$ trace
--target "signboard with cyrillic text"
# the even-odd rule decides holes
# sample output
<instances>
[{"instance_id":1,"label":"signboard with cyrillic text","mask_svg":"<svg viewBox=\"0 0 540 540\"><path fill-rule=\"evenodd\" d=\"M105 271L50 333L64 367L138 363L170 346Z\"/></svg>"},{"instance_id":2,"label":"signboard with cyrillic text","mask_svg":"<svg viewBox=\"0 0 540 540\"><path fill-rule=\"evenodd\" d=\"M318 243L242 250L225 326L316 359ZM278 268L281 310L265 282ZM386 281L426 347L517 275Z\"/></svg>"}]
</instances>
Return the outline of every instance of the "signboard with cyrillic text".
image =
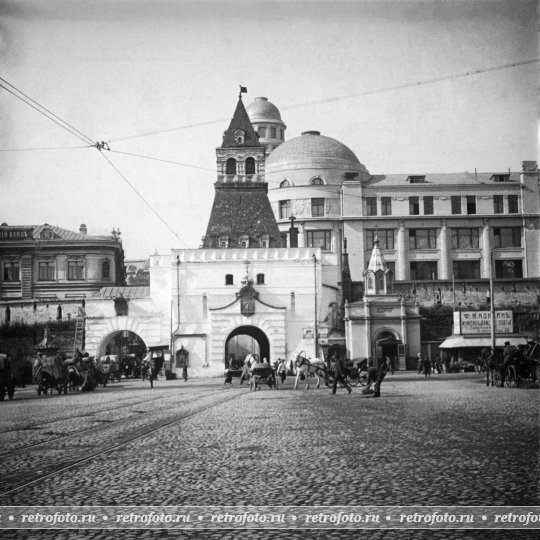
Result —
<instances>
[{"instance_id":1,"label":"signboard with cyrillic text","mask_svg":"<svg viewBox=\"0 0 540 540\"><path fill-rule=\"evenodd\" d=\"M490 334L491 330L491 311L464 311L462 312L454 312L454 333L459 334ZM511 334L513 331L513 312L510 310L499 310L495 312L495 322L496 320L495 331L498 334ZM459 324L455 324L459 321Z\"/></svg>"}]
</instances>

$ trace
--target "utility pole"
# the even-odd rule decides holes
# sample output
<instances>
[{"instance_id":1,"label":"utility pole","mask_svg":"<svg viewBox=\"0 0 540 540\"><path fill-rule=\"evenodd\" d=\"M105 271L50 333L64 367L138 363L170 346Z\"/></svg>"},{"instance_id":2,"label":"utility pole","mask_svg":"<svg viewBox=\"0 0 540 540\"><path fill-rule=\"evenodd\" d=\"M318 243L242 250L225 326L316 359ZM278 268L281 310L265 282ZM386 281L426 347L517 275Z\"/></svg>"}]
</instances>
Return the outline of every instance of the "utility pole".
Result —
<instances>
[{"instance_id":1,"label":"utility pole","mask_svg":"<svg viewBox=\"0 0 540 540\"><path fill-rule=\"evenodd\" d=\"M315 328L314 332L315 346L315 357L318 358L318 326L317 307L318 303L317 298L317 266L318 260L314 253L312 257L314 264L314 324Z\"/></svg>"},{"instance_id":2,"label":"utility pole","mask_svg":"<svg viewBox=\"0 0 540 540\"><path fill-rule=\"evenodd\" d=\"M489 283L490 303L491 329L491 345L492 353L495 354L496 344L496 334L495 307L494 287L493 270L493 248L490 251L490 279Z\"/></svg>"}]
</instances>

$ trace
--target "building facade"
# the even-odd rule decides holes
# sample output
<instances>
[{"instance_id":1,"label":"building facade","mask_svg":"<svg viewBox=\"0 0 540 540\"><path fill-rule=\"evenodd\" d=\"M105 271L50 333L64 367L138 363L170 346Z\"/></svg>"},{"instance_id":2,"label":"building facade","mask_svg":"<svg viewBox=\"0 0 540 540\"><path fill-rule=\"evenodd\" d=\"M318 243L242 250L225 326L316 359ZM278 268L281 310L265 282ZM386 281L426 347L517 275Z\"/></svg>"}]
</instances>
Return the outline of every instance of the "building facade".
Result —
<instances>
[{"instance_id":1,"label":"building facade","mask_svg":"<svg viewBox=\"0 0 540 540\"><path fill-rule=\"evenodd\" d=\"M77 306L106 286L124 285L124 254L119 233L115 232L110 236L96 236L88 235L86 225L81 225L78 233L46 224L38 226L10 226L4 223L0 228L0 306L4 312L4 322L17 321L35 322L51 318L51 306L55 309L54 318L61 318L69 313L77 313Z\"/></svg>"}]
</instances>

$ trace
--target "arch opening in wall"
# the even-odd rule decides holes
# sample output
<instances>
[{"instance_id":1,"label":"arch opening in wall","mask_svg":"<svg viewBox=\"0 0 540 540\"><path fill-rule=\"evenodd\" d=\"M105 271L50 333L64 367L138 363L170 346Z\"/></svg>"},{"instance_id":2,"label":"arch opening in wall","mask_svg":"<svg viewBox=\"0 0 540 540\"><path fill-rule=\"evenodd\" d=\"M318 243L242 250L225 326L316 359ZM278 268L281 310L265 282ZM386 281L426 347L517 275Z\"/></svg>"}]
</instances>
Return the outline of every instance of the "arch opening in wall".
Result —
<instances>
[{"instance_id":1,"label":"arch opening in wall","mask_svg":"<svg viewBox=\"0 0 540 540\"><path fill-rule=\"evenodd\" d=\"M255 163L255 159L252 157L248 157L245 162L245 174L248 175L255 175L256 173Z\"/></svg>"},{"instance_id":2,"label":"arch opening in wall","mask_svg":"<svg viewBox=\"0 0 540 540\"><path fill-rule=\"evenodd\" d=\"M147 347L142 337L132 331L124 330L117 330L103 337L97 349L96 356L99 358L108 355L118 355L118 361L121 362L124 358L134 362L142 360L145 354Z\"/></svg>"},{"instance_id":3,"label":"arch opening in wall","mask_svg":"<svg viewBox=\"0 0 540 540\"><path fill-rule=\"evenodd\" d=\"M374 353L377 364L385 357L395 360L394 365L397 365L398 351L398 345L402 343L400 336L393 330L387 328L385 329L381 329L374 337L374 343L375 347L372 349Z\"/></svg>"},{"instance_id":4,"label":"arch opening in wall","mask_svg":"<svg viewBox=\"0 0 540 540\"><path fill-rule=\"evenodd\" d=\"M236 175L236 160L233 158L228 158L226 162L226 175Z\"/></svg>"},{"instance_id":5,"label":"arch opening in wall","mask_svg":"<svg viewBox=\"0 0 540 540\"><path fill-rule=\"evenodd\" d=\"M225 368L237 369L241 369L245 359L248 354L255 354L259 357L261 361L265 358L270 362L270 344L268 338L264 332L257 327L248 325L244 325L237 328L230 333L225 342Z\"/></svg>"}]
</instances>

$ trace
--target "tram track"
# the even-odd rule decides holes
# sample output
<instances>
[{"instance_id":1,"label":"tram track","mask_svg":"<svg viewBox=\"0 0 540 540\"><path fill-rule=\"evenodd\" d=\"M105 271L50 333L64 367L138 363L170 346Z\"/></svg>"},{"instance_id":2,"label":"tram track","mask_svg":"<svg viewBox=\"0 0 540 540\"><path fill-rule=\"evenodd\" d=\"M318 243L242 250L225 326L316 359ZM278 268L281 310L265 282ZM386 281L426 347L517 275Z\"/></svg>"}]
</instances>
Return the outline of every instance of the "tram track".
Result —
<instances>
[{"instance_id":1,"label":"tram track","mask_svg":"<svg viewBox=\"0 0 540 540\"><path fill-rule=\"evenodd\" d=\"M0 430L0 435L23 431L29 431L41 428L46 425L81 418L90 417L102 413L110 411L111 409L98 403L95 404L102 407L100 409L82 414L73 414L52 420L48 422L41 422L33 424L24 425L16 428ZM172 391L170 395L161 397L152 397L132 403L128 403L116 408L115 410L132 406L141 405L158 401L172 396ZM83 395L81 392L66 395L69 397L75 397ZM118 399L118 401L127 401L135 398L129 397ZM64 396L54 396L64 400ZM92 394L83 394L86 396L90 396Z\"/></svg>"},{"instance_id":2,"label":"tram track","mask_svg":"<svg viewBox=\"0 0 540 540\"><path fill-rule=\"evenodd\" d=\"M132 416L121 418L117 420L111 420L91 417L108 413L112 415L123 409L127 409L131 407L137 407L149 403L153 404L168 399L177 398L177 395L170 394L166 396L148 399L129 404L125 404L118 407L106 409L89 413L71 416L49 422L33 425L35 426L4 431L0 432L0 435L15 434L21 431L36 430L46 429L46 426L79 419L88 419L99 424L84 429L76 428L76 431L65 433L53 438L50 437L30 444L16 445L5 450L0 451L0 458L14 453L28 450L75 436L82 436L93 432L102 430L106 427L108 429L124 423L135 417L135 415L150 414L155 411L150 410L146 411L134 410ZM176 403L181 404L190 399L190 395L186 395L186 399ZM44 432L44 437L52 432Z\"/></svg>"},{"instance_id":3,"label":"tram track","mask_svg":"<svg viewBox=\"0 0 540 540\"><path fill-rule=\"evenodd\" d=\"M235 400L245 394L236 392L231 396L231 391L229 389L215 392L221 394L227 394L227 397L196 408L194 410L182 413L173 418L168 418L152 423L151 427L145 426L138 428L123 437L118 441L101 448L97 451L93 451L66 464L65 462L56 467L48 470L46 474L42 474L36 478L12 486L8 489L0 492L0 502L8 495L22 490L28 487L36 485L49 479L54 479L60 474L78 467L101 456L103 456L117 449L155 434L188 419L225 403ZM74 433L69 436L73 437L79 434ZM36 473L32 471L25 476Z\"/></svg>"}]
</instances>

